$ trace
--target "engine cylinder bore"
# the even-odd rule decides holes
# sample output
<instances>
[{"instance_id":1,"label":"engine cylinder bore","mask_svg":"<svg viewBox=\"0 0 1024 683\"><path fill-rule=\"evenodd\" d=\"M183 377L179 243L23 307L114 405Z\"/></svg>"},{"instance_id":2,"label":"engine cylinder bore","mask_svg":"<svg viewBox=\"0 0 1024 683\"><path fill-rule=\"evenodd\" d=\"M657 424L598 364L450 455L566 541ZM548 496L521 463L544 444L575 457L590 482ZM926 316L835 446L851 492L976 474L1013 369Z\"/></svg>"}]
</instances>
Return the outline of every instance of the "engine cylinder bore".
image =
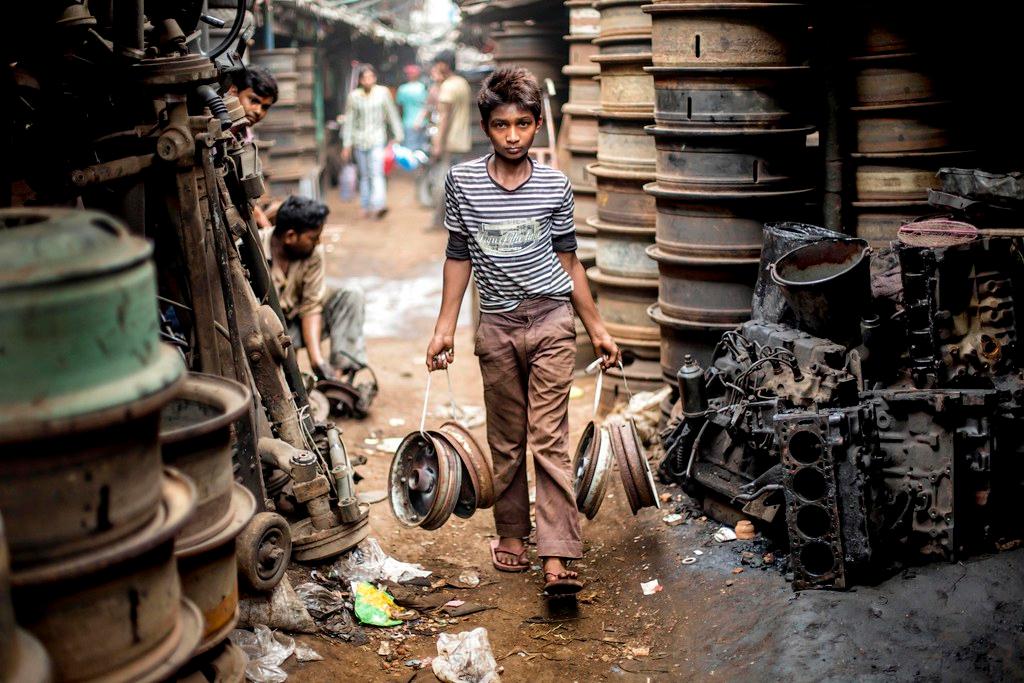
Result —
<instances>
[{"instance_id":1,"label":"engine cylinder bore","mask_svg":"<svg viewBox=\"0 0 1024 683\"><path fill-rule=\"evenodd\" d=\"M800 430L794 433L789 440L788 447L790 455L796 461L803 464L812 464L817 462L821 459L823 452L823 443L821 437L813 432Z\"/></svg>"},{"instance_id":2,"label":"engine cylinder bore","mask_svg":"<svg viewBox=\"0 0 1024 683\"><path fill-rule=\"evenodd\" d=\"M831 522L829 514L823 507L816 505L809 505L799 508L796 517L796 527L800 533L809 538L821 538L829 534L831 527Z\"/></svg>"},{"instance_id":3,"label":"engine cylinder bore","mask_svg":"<svg viewBox=\"0 0 1024 683\"><path fill-rule=\"evenodd\" d=\"M835 557L830 546L822 542L814 542L804 545L799 551L800 560L804 571L808 574L815 576L822 576L832 571L835 566Z\"/></svg>"},{"instance_id":4,"label":"engine cylinder bore","mask_svg":"<svg viewBox=\"0 0 1024 683\"><path fill-rule=\"evenodd\" d=\"M809 468L802 468L793 475L792 486L794 492L806 501L817 501L824 497L827 492L828 486L824 476L821 471L815 468L807 467Z\"/></svg>"}]
</instances>

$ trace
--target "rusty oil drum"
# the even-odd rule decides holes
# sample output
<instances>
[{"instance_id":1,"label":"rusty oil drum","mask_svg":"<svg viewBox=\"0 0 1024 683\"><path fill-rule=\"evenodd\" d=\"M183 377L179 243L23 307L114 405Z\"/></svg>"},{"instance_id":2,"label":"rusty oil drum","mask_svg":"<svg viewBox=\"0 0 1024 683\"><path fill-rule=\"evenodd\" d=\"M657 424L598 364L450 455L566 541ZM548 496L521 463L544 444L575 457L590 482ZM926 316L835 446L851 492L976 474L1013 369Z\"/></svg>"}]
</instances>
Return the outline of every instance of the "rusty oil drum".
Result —
<instances>
[{"instance_id":1,"label":"rusty oil drum","mask_svg":"<svg viewBox=\"0 0 1024 683\"><path fill-rule=\"evenodd\" d=\"M99 212L45 208L0 210L0 295L0 337L5 343L4 363L0 363L0 512L4 515L13 571L94 550L118 541L151 524L160 509L162 480L158 440L159 411L173 396L184 367L179 354L159 341L155 276L149 243L132 235L116 220Z\"/></svg>"},{"instance_id":2,"label":"rusty oil drum","mask_svg":"<svg viewBox=\"0 0 1024 683\"><path fill-rule=\"evenodd\" d=\"M594 3L594 7L600 14L598 40L633 40L637 38L645 38L649 41L651 36L652 24L651 17L643 12L642 7L647 0L598 0Z\"/></svg>"},{"instance_id":3,"label":"rusty oil drum","mask_svg":"<svg viewBox=\"0 0 1024 683\"><path fill-rule=\"evenodd\" d=\"M569 11L569 28L570 36L585 38L589 40L597 36L600 29L599 23L601 14L593 7L593 0L566 0L565 5Z\"/></svg>"},{"instance_id":4,"label":"rusty oil drum","mask_svg":"<svg viewBox=\"0 0 1024 683\"><path fill-rule=\"evenodd\" d=\"M604 222L593 216L587 223L596 231L596 264L602 273L616 276L646 279L658 278L657 264L646 254L646 248L655 242L655 229L651 227L623 226Z\"/></svg>"},{"instance_id":5,"label":"rusty oil drum","mask_svg":"<svg viewBox=\"0 0 1024 683\"><path fill-rule=\"evenodd\" d=\"M145 527L117 542L85 554L34 566L11 575L15 609L21 624L39 638L51 656L56 680L152 683L165 680L189 660L202 635L203 623L199 610L182 595L174 554L174 539L194 509L195 488L186 477L166 469L157 513Z\"/></svg>"},{"instance_id":6,"label":"rusty oil drum","mask_svg":"<svg viewBox=\"0 0 1024 683\"><path fill-rule=\"evenodd\" d=\"M599 268L594 267L587 270L591 286L597 293L598 308L609 332L618 342L640 346L656 348L658 339L658 328L647 315L647 308L657 300L658 292L658 280L654 278L631 278L611 275L601 272Z\"/></svg>"},{"instance_id":7,"label":"rusty oil drum","mask_svg":"<svg viewBox=\"0 0 1024 683\"><path fill-rule=\"evenodd\" d=\"M652 17L652 49L655 66L776 66L799 65L805 61L808 42L807 37L808 18L804 3L757 2L656 2L643 7Z\"/></svg>"},{"instance_id":8,"label":"rusty oil drum","mask_svg":"<svg viewBox=\"0 0 1024 683\"><path fill-rule=\"evenodd\" d=\"M601 48L599 54L591 59L600 65L600 104L602 112L609 115L628 113L642 113L650 115L654 108L655 97L653 79L644 69L653 63L649 41L621 42L600 38L595 41Z\"/></svg>"}]
</instances>

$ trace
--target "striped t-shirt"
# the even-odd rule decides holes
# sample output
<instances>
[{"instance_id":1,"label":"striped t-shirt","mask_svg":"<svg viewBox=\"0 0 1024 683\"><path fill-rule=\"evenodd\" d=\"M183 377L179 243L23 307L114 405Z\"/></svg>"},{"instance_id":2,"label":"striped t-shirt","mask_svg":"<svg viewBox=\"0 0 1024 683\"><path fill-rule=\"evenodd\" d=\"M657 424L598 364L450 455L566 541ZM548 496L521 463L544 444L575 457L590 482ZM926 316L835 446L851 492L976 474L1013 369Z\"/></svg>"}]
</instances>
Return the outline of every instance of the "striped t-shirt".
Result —
<instances>
[{"instance_id":1,"label":"striped t-shirt","mask_svg":"<svg viewBox=\"0 0 1024 683\"><path fill-rule=\"evenodd\" d=\"M490 176L487 166L490 155L454 166L448 173L445 185L445 226L450 233L446 256L459 260L470 260L480 297L481 312L501 312L513 310L525 299L544 298L568 300L573 290L573 281L557 259L556 252L571 252L576 250L573 195L569 179L559 171L530 160L533 173L524 183L513 190L504 189Z\"/></svg>"}]
</instances>

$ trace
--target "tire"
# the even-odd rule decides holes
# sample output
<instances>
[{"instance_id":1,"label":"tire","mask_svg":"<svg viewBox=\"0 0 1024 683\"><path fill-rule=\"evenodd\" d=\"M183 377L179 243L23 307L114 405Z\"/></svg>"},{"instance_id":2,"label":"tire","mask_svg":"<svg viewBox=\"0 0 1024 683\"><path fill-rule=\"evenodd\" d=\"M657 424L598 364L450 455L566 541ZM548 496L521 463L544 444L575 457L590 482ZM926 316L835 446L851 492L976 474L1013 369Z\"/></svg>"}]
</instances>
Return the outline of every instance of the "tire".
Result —
<instances>
[{"instance_id":1,"label":"tire","mask_svg":"<svg viewBox=\"0 0 1024 683\"><path fill-rule=\"evenodd\" d=\"M240 577L247 586L257 591L264 592L272 590L284 576L291 558L292 544L289 525L281 515L271 512L262 512L255 515L236 540L236 553Z\"/></svg>"}]
</instances>

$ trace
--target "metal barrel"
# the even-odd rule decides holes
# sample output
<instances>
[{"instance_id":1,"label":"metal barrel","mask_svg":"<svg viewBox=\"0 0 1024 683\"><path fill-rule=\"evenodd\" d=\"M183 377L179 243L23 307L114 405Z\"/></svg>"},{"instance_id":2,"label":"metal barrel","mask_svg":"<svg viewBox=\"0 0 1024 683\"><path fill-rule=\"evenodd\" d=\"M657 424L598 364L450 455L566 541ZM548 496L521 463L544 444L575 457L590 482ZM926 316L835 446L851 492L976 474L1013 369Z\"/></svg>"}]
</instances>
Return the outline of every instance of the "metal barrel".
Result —
<instances>
[{"instance_id":1,"label":"metal barrel","mask_svg":"<svg viewBox=\"0 0 1024 683\"><path fill-rule=\"evenodd\" d=\"M787 220L803 215L811 191L807 137L815 129L808 125L810 74L806 64L808 13L805 4L772 2L708 3L657 1L643 8L652 18L652 65L645 70L652 76L655 93L654 124L646 128L655 141L656 180L643 188L656 200L656 243L646 251L659 265L659 301L647 311L661 329L661 371L671 386L686 355L708 364L723 332L749 320L763 237L763 224L769 220Z\"/></svg>"}]
</instances>

